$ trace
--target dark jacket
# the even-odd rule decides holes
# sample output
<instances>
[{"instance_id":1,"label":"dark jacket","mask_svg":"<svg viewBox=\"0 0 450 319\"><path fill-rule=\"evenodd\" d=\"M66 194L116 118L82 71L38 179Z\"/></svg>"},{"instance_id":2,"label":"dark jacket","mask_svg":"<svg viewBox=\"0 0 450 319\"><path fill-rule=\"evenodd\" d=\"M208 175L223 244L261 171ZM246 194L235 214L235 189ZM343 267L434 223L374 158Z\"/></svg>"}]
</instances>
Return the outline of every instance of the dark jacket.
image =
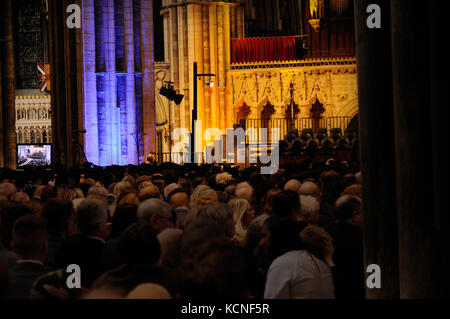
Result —
<instances>
[{"instance_id":1,"label":"dark jacket","mask_svg":"<svg viewBox=\"0 0 450 319\"><path fill-rule=\"evenodd\" d=\"M30 262L15 263L9 270L10 282L7 298L10 299L28 299L30 294L30 290L36 280L37 279L48 272L44 265L36 263Z\"/></svg>"},{"instance_id":2,"label":"dark jacket","mask_svg":"<svg viewBox=\"0 0 450 319\"><path fill-rule=\"evenodd\" d=\"M101 256L105 245L101 240L87 237L83 235L76 235L68 237L62 244L61 247L56 256L55 261L55 269L67 269L67 265L74 264L80 266L81 274L81 283L83 287L89 288L95 279L102 273L99 265Z\"/></svg>"},{"instance_id":3,"label":"dark jacket","mask_svg":"<svg viewBox=\"0 0 450 319\"><path fill-rule=\"evenodd\" d=\"M333 277L335 288L335 295L336 299L365 299L365 293L364 261L363 238L362 229L352 224L342 220L338 220L331 224L327 229L333 240L333 244L335 249L333 260L336 265L333 270Z\"/></svg>"}]
</instances>

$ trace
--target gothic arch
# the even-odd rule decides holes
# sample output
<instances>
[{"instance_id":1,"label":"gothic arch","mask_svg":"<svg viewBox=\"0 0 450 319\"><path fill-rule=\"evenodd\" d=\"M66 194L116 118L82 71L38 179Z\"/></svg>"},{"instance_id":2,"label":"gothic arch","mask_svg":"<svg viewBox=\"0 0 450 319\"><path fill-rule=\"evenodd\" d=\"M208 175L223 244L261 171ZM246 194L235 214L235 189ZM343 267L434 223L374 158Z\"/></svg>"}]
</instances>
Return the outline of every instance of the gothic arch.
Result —
<instances>
[{"instance_id":1,"label":"gothic arch","mask_svg":"<svg viewBox=\"0 0 450 319\"><path fill-rule=\"evenodd\" d=\"M275 111L273 114L275 114L276 113L275 104L268 96L266 96L258 103L257 108L257 112L258 116L260 116L266 106L267 105L269 104L273 106Z\"/></svg>"},{"instance_id":2,"label":"gothic arch","mask_svg":"<svg viewBox=\"0 0 450 319\"><path fill-rule=\"evenodd\" d=\"M351 119L355 117L358 113L359 109L358 100L358 98L355 98L342 107L336 115L337 116L347 116Z\"/></svg>"},{"instance_id":3,"label":"gothic arch","mask_svg":"<svg viewBox=\"0 0 450 319\"><path fill-rule=\"evenodd\" d=\"M245 97L243 97L235 104L234 109L234 118L237 124L238 123L240 119L248 119L252 113L251 109L252 109L251 105Z\"/></svg>"}]
</instances>

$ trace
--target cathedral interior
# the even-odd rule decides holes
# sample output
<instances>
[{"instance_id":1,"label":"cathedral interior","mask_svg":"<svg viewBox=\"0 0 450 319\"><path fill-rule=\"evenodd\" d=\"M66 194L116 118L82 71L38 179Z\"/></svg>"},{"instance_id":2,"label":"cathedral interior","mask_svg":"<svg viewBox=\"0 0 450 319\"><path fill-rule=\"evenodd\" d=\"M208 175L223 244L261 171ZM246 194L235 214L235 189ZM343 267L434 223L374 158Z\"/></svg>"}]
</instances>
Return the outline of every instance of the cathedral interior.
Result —
<instances>
[{"instance_id":1,"label":"cathedral interior","mask_svg":"<svg viewBox=\"0 0 450 319\"><path fill-rule=\"evenodd\" d=\"M224 135L229 128L278 128L282 139L292 131L331 136L335 131L344 136L353 131L359 136L357 146L363 172L364 194L366 262L378 264L383 268L382 287L368 292L368 298L422 298L450 296L449 279L441 278L450 265L450 218L445 212L449 172L445 154L448 138L448 60L442 39L446 39L445 5L430 1L416 6L405 0L220 0L2 0L0 6L0 129L0 166L17 168L17 144L52 144L52 163L72 166L80 162L80 148L89 162L99 166L141 164L152 156L161 162L169 159L173 143L170 133L177 128L192 129L194 117L202 122L201 129L216 128ZM381 8L381 28L367 27L368 7L373 1ZM165 89L172 89L182 100L175 103L160 93ZM211 139L202 141L202 149L211 143Z\"/></svg>"}]
</instances>

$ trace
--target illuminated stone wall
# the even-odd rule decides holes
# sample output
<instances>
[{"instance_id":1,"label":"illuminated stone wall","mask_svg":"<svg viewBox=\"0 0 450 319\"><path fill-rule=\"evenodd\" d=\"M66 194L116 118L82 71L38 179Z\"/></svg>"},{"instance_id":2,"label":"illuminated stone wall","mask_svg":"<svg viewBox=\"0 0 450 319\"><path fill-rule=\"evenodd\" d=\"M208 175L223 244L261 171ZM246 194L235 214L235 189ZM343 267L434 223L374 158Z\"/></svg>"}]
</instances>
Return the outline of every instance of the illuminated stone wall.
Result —
<instances>
[{"instance_id":1,"label":"illuminated stone wall","mask_svg":"<svg viewBox=\"0 0 450 319\"><path fill-rule=\"evenodd\" d=\"M244 8L239 1L189 1L163 0L162 14L164 18L165 50L165 62L169 63L169 69L165 79L174 82L174 88L181 94L185 96L180 106L171 108L172 127L182 127L191 129L191 112L193 104L193 63L198 62L198 74L216 73L216 77L201 77L198 81L198 119L202 120L203 128L215 127L219 128L224 132L227 127L232 127L233 123L232 92L232 84L230 74L231 49L230 45L231 37L244 37ZM205 82L213 80L215 84L213 88L206 87Z\"/></svg>"},{"instance_id":2,"label":"illuminated stone wall","mask_svg":"<svg viewBox=\"0 0 450 319\"><path fill-rule=\"evenodd\" d=\"M145 0L85 0L82 7L83 49L83 100L84 127L87 132L85 136L85 150L88 161L101 166L135 164L143 162L145 154L155 151L154 71L153 47L152 2Z\"/></svg>"},{"instance_id":3,"label":"illuminated stone wall","mask_svg":"<svg viewBox=\"0 0 450 319\"><path fill-rule=\"evenodd\" d=\"M268 102L275 107L275 113L270 117L275 118L285 118L286 109L290 104L290 92L289 88L291 81L294 85L294 103L298 105L300 110L298 117L309 117L311 107L317 100L324 106L325 110L322 116L327 117L347 116L351 118L357 114L358 110L357 80L356 71L356 58L343 58L341 59L326 59L306 60L290 63L255 64L233 65L233 70L229 72L232 79L232 103L234 111L234 121L238 123L236 117L240 107L245 104L251 109L247 118L252 119L261 118L262 109Z\"/></svg>"}]
</instances>

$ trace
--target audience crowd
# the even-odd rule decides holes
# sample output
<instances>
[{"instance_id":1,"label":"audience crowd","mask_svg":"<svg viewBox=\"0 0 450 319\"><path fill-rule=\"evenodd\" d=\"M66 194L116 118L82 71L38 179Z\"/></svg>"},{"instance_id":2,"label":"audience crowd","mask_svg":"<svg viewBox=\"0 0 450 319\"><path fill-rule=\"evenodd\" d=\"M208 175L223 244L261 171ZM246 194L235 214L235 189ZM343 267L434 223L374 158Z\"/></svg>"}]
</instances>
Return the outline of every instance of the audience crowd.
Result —
<instances>
[{"instance_id":1,"label":"audience crowd","mask_svg":"<svg viewBox=\"0 0 450 319\"><path fill-rule=\"evenodd\" d=\"M161 164L104 168L89 166L77 169L55 167L50 170L29 169L25 171L0 169L0 298L15 299L108 299L113 298L146 299L193 298L274 299L321 298L360 299L365 298L362 224L363 220L361 175L357 163L337 162L332 159L322 164L307 164L281 168L274 175L261 175L257 166L244 169L227 166ZM77 284L71 264L80 268L80 288Z\"/></svg>"}]
</instances>

